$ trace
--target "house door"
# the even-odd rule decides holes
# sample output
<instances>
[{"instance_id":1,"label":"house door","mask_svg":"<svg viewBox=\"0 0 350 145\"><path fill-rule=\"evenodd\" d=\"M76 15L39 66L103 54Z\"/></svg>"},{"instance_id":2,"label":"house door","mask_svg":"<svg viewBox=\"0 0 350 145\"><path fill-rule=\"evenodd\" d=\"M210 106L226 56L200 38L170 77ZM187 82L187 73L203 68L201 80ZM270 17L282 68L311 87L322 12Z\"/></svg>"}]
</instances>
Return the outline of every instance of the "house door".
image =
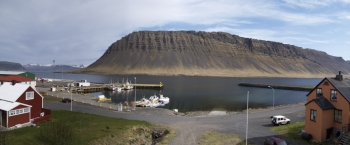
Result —
<instances>
[{"instance_id":1,"label":"house door","mask_svg":"<svg viewBox=\"0 0 350 145\"><path fill-rule=\"evenodd\" d=\"M330 139L331 135L333 131L333 128L328 128L330 129L327 129L326 139Z\"/></svg>"}]
</instances>

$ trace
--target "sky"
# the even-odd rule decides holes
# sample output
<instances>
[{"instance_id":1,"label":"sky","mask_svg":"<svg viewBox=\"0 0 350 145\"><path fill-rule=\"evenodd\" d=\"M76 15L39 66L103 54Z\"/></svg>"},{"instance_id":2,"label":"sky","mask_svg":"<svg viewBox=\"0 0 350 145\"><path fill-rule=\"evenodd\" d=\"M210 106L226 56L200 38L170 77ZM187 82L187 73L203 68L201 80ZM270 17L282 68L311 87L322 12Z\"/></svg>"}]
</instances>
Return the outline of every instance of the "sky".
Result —
<instances>
[{"instance_id":1,"label":"sky","mask_svg":"<svg viewBox=\"0 0 350 145\"><path fill-rule=\"evenodd\" d=\"M42 64L52 64L54 59L56 64L77 65L81 64L88 65L99 59L112 43L133 32L145 30L155 31L160 30L189 30L213 32L225 32L243 37L277 42L323 51L333 56L341 57L345 60L350 60L350 0L177 0L171 1L163 0L45 0L0 0L0 61L7 61L25 64L37 63Z\"/></svg>"}]
</instances>

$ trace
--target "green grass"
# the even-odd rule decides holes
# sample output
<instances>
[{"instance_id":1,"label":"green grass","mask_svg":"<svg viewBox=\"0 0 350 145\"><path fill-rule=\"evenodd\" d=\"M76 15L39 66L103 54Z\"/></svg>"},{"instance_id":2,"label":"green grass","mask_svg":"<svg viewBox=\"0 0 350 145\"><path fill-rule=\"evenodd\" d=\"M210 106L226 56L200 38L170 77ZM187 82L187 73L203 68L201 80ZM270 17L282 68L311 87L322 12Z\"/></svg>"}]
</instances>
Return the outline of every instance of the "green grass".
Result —
<instances>
[{"instance_id":1,"label":"green grass","mask_svg":"<svg viewBox=\"0 0 350 145\"><path fill-rule=\"evenodd\" d=\"M49 96L45 95L47 96L44 96L44 101L51 102L60 102L62 99L62 97L60 98Z\"/></svg>"},{"instance_id":2,"label":"green grass","mask_svg":"<svg viewBox=\"0 0 350 145\"><path fill-rule=\"evenodd\" d=\"M323 144L317 143L307 142L306 140L302 139L303 138L299 135L301 132L301 130L305 128L305 123L303 122L296 122L291 124L279 126L273 127L274 128L270 129L278 134L290 139L294 140L308 144L313 145L325 145L329 144L329 142L321 143Z\"/></svg>"},{"instance_id":3,"label":"green grass","mask_svg":"<svg viewBox=\"0 0 350 145\"><path fill-rule=\"evenodd\" d=\"M123 119L113 118L83 113L60 110L61 111L52 111L52 121L46 121L42 123L37 125L37 127L26 127L10 131L10 137L9 144L22 145L38 145L43 144L37 137L39 130L45 128L45 125L50 125L51 123L60 121L65 122L72 127L74 134L74 138L71 144L94 144L98 143L109 144L128 144L133 142L135 144L142 141L147 140L151 140L150 131L153 128L160 127L144 121L129 120ZM168 128L167 128L170 132L169 136L173 136L174 132ZM165 137L165 141L169 141L168 137Z\"/></svg>"}]
</instances>

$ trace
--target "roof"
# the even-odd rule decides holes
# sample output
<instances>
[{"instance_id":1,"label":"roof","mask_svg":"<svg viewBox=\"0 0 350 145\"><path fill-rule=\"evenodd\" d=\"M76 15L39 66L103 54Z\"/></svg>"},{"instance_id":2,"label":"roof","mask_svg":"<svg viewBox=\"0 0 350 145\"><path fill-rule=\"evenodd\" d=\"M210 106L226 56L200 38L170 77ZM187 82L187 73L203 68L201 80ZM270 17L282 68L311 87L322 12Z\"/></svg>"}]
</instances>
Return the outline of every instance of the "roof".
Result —
<instances>
[{"instance_id":1,"label":"roof","mask_svg":"<svg viewBox=\"0 0 350 145\"><path fill-rule=\"evenodd\" d=\"M332 105L332 103L327 100L329 99L325 99L324 96L320 96L319 98L315 99L314 99L310 101L305 104L306 105L312 102L315 102L322 110L335 109L334 105Z\"/></svg>"},{"instance_id":2,"label":"roof","mask_svg":"<svg viewBox=\"0 0 350 145\"><path fill-rule=\"evenodd\" d=\"M8 111L11 110L16 107L20 105L22 105L30 107L32 106L28 105L16 102L12 102L1 100L0 101L0 110Z\"/></svg>"},{"instance_id":3,"label":"roof","mask_svg":"<svg viewBox=\"0 0 350 145\"><path fill-rule=\"evenodd\" d=\"M338 92L342 94L342 96L344 96L347 101L350 102L350 80L347 78L346 78L341 81L338 80L334 78L328 78L326 79L330 81L329 82L338 90Z\"/></svg>"},{"instance_id":4,"label":"roof","mask_svg":"<svg viewBox=\"0 0 350 145\"><path fill-rule=\"evenodd\" d=\"M284 117L286 116L278 115L276 115L274 116L272 117Z\"/></svg>"},{"instance_id":5,"label":"roof","mask_svg":"<svg viewBox=\"0 0 350 145\"><path fill-rule=\"evenodd\" d=\"M340 81L335 78L324 78L320 83L315 86L317 87L315 87L305 96L309 96L320 84L326 80L328 80L336 89L341 94L342 94L347 101L350 102L350 79L346 78L345 78L341 81Z\"/></svg>"},{"instance_id":6,"label":"roof","mask_svg":"<svg viewBox=\"0 0 350 145\"><path fill-rule=\"evenodd\" d=\"M4 83L4 84L0 86L0 99L2 100L6 100L12 102L14 102L31 86L26 84L21 84L17 83L14 85L9 84L11 83Z\"/></svg>"},{"instance_id":7,"label":"roof","mask_svg":"<svg viewBox=\"0 0 350 145\"><path fill-rule=\"evenodd\" d=\"M10 75L8 76L0 76L0 81L10 81L14 80L18 82L35 81L33 79L17 75Z\"/></svg>"},{"instance_id":8,"label":"roof","mask_svg":"<svg viewBox=\"0 0 350 145\"><path fill-rule=\"evenodd\" d=\"M22 73L26 73L22 71L0 71L0 74L13 75L17 75Z\"/></svg>"}]
</instances>

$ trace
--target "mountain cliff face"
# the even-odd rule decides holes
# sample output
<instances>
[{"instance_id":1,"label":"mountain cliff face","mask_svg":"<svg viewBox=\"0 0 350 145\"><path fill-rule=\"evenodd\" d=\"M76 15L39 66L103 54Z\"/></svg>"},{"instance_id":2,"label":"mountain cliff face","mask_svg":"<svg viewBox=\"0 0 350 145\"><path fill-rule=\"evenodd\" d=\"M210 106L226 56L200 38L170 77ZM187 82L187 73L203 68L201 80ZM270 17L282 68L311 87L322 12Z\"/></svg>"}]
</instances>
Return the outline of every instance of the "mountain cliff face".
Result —
<instances>
[{"instance_id":1,"label":"mountain cliff face","mask_svg":"<svg viewBox=\"0 0 350 145\"><path fill-rule=\"evenodd\" d=\"M76 71L78 73L118 74L136 74L159 75L178 75L201 76L226 76L249 77L253 76L282 77L319 77L332 76L340 71L344 74L349 74L350 70L348 63L341 58L328 55L324 52L310 49L304 49L296 46L274 42L245 38L221 32L172 31L141 31L139 32L134 32L113 43L99 59L86 68Z\"/></svg>"}]
</instances>

